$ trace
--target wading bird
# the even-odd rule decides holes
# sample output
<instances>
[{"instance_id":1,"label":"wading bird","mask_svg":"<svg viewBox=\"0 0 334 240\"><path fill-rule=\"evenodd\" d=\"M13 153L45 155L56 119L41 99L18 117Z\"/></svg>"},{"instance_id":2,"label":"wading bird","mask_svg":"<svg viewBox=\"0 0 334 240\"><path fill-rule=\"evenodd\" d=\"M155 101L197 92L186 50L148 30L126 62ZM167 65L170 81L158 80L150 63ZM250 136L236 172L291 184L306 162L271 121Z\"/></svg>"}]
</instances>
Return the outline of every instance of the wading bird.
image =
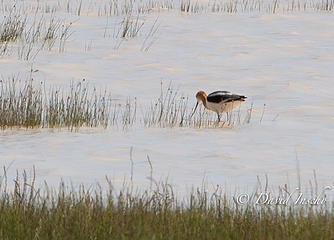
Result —
<instances>
[{"instance_id":1,"label":"wading bird","mask_svg":"<svg viewBox=\"0 0 334 240\"><path fill-rule=\"evenodd\" d=\"M199 91L196 95L197 103L195 108L191 116L192 117L196 110L200 102L203 102L204 107L209 110L216 112L218 117L218 122L220 122L220 114L224 112L228 113L234 108L239 106L247 97L241 95L233 94L227 91L217 91L213 92L208 95L203 91Z\"/></svg>"}]
</instances>

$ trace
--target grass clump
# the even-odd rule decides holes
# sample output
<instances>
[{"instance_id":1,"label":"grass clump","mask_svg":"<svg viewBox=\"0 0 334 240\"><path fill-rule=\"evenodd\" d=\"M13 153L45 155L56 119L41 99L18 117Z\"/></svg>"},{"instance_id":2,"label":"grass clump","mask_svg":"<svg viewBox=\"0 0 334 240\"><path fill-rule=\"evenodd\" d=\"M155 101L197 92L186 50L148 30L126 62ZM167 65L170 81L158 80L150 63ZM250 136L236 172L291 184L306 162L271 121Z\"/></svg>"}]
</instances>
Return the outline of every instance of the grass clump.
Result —
<instances>
[{"instance_id":1,"label":"grass clump","mask_svg":"<svg viewBox=\"0 0 334 240\"><path fill-rule=\"evenodd\" d=\"M18 89L17 83L14 79L8 82L1 81L0 86L0 124L1 128L11 127L16 126L30 127L36 126L40 126L42 122L43 108L42 94L41 89L35 89L32 84L32 82L28 82L22 87Z\"/></svg>"},{"instance_id":2,"label":"grass clump","mask_svg":"<svg viewBox=\"0 0 334 240\"><path fill-rule=\"evenodd\" d=\"M25 28L26 24L26 18L25 18L21 15L16 14L10 11L9 15L5 16L3 20L0 24L0 42L4 43L7 42L14 42L19 38L21 37Z\"/></svg>"},{"instance_id":3,"label":"grass clump","mask_svg":"<svg viewBox=\"0 0 334 240\"><path fill-rule=\"evenodd\" d=\"M123 18L123 19L121 23L121 26L119 30L119 34L116 35L120 35L123 38L127 39L128 38L133 38L137 36L140 30L144 24L144 22L140 22L139 19L139 15L135 18L132 17L130 13Z\"/></svg>"},{"instance_id":4,"label":"grass clump","mask_svg":"<svg viewBox=\"0 0 334 240\"><path fill-rule=\"evenodd\" d=\"M219 186L214 193L210 194L206 189L200 188L192 191L181 200L175 196L173 187L167 183L157 183L152 190L140 191L135 191L130 187L125 187L119 191L114 190L111 181L107 179L110 188L105 191L100 187L86 189L82 184L78 189L70 188L61 182L57 191L48 187L36 188L34 175L29 181L26 173L21 177L16 177L13 188L8 191L7 180L3 179L0 189L0 239L7 239L332 239L334 235L334 214L330 203L322 208L306 206L296 207L275 205L271 207L248 204L242 207L235 205Z\"/></svg>"},{"instance_id":5,"label":"grass clump","mask_svg":"<svg viewBox=\"0 0 334 240\"><path fill-rule=\"evenodd\" d=\"M160 96L157 100L153 102L148 110L144 116L144 123L146 127L155 126L164 127L168 127L179 126L181 127L186 125L186 119L189 115L187 107L188 100L189 99L179 95L177 91L173 90L170 85L166 90L163 89L161 84L161 92Z\"/></svg>"},{"instance_id":6,"label":"grass clump","mask_svg":"<svg viewBox=\"0 0 334 240\"><path fill-rule=\"evenodd\" d=\"M57 19L51 14L49 24L43 16L39 18L36 11L34 16L24 14L14 6L9 8L7 15L5 15L0 23L0 55L9 55L13 53L12 49L16 49L17 55L19 59L28 60L34 59L39 52L44 49L51 51L57 42L59 43L58 52L61 53L65 51L65 44L72 34L72 23L66 23L65 21Z\"/></svg>"},{"instance_id":7,"label":"grass clump","mask_svg":"<svg viewBox=\"0 0 334 240\"><path fill-rule=\"evenodd\" d=\"M66 126L72 128L76 128L84 126L91 127L99 127L97 126L107 127L109 120L109 110L111 106L108 100L108 96L106 92L98 94L95 88L92 93L82 81L76 84L71 84L70 90L67 95L59 90L51 90L48 101L45 105L44 119L45 124L49 127L57 127Z\"/></svg>"},{"instance_id":8,"label":"grass clump","mask_svg":"<svg viewBox=\"0 0 334 240\"><path fill-rule=\"evenodd\" d=\"M102 93L98 93L95 88L92 92L86 87L89 86L82 81L76 84L72 83L68 92L57 89L45 90L43 83L37 84L32 80L21 83L14 78L8 81L1 81L0 86L0 127L4 129L6 128L19 127L31 128L42 127L67 127L72 129L84 126L90 127L107 126L109 121L109 112L110 104L108 100L106 92Z\"/></svg>"}]
</instances>

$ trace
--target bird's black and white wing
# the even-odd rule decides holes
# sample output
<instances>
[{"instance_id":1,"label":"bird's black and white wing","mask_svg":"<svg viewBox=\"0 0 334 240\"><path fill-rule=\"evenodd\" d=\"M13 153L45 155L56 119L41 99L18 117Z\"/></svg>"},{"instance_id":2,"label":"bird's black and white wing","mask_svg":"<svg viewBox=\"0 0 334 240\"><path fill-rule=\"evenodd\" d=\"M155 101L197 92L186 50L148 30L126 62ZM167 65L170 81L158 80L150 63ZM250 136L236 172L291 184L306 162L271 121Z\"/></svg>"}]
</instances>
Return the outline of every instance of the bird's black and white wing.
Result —
<instances>
[{"instance_id":1,"label":"bird's black and white wing","mask_svg":"<svg viewBox=\"0 0 334 240\"><path fill-rule=\"evenodd\" d=\"M233 94L227 91L216 91L211 93L207 96L207 100L208 102L219 103L224 102L241 101L246 101L244 100L248 97L244 96L235 94Z\"/></svg>"}]
</instances>

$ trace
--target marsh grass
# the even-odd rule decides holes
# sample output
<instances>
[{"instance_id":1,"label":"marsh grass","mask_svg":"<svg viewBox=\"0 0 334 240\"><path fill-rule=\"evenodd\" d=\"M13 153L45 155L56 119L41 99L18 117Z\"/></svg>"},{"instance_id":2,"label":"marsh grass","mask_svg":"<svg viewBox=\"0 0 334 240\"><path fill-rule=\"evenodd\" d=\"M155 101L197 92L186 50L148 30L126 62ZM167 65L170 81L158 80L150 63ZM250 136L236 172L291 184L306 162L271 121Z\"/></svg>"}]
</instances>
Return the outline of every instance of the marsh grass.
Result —
<instances>
[{"instance_id":1,"label":"marsh grass","mask_svg":"<svg viewBox=\"0 0 334 240\"><path fill-rule=\"evenodd\" d=\"M141 28L143 27L144 23L143 21L140 21L139 16L138 14L136 17L132 17L132 16L130 13L123 18L121 25L118 35L123 38L127 39L128 38L133 38L137 36Z\"/></svg>"},{"instance_id":2,"label":"marsh grass","mask_svg":"<svg viewBox=\"0 0 334 240\"><path fill-rule=\"evenodd\" d=\"M45 85L42 83L38 84L32 80L21 82L14 78L8 81L1 81L0 86L0 128L22 127L29 128L48 127L52 128L57 127L67 127L71 129L85 126L88 127L99 127L97 126L107 127L109 120L109 111L110 105L106 91L99 93L94 89L92 92L83 81L75 84L71 84L69 92L56 89L45 90Z\"/></svg>"},{"instance_id":3,"label":"marsh grass","mask_svg":"<svg viewBox=\"0 0 334 240\"><path fill-rule=\"evenodd\" d=\"M17 87L17 81L13 80L7 82L1 81L0 86L0 124L1 128L5 128L9 127L18 126L26 127L41 126L42 118L42 110L43 106L42 101L42 93L40 89L36 89L32 86L31 82L27 82L23 87Z\"/></svg>"},{"instance_id":4,"label":"marsh grass","mask_svg":"<svg viewBox=\"0 0 334 240\"><path fill-rule=\"evenodd\" d=\"M48 103L45 104L44 109L43 123L48 127L68 127L72 129L84 126L89 127L98 127L100 126L106 128L109 123L109 114L111 106L109 99L110 97L106 91L98 93L96 89L90 90L84 82L75 83L71 83L70 91L67 93L58 89L49 91Z\"/></svg>"},{"instance_id":5,"label":"marsh grass","mask_svg":"<svg viewBox=\"0 0 334 240\"><path fill-rule=\"evenodd\" d=\"M178 94L178 92L171 87L171 85L168 86L167 89L163 89L162 83L161 85L161 92L159 97L156 101L152 102L150 108L146 112L144 116L144 123L146 127L155 126L163 127L184 126L186 118L186 115L188 115L187 108L188 99Z\"/></svg>"},{"instance_id":6,"label":"marsh grass","mask_svg":"<svg viewBox=\"0 0 334 240\"><path fill-rule=\"evenodd\" d=\"M129 128L127 127L132 126L135 124L137 113L137 104L136 97L133 102L129 97L126 102L125 107L122 112L122 122L123 128Z\"/></svg>"},{"instance_id":7,"label":"marsh grass","mask_svg":"<svg viewBox=\"0 0 334 240\"><path fill-rule=\"evenodd\" d=\"M87 0L60 0L45 2L42 4L38 1L23 1L15 2L15 6L19 14L24 15L31 13L38 14L54 14L59 12L66 13L67 15L79 17L84 16L127 16L130 12L134 16L141 14L148 14L152 12L167 11L174 10L189 14L214 13L226 13L230 14L241 13L250 13L254 12L272 14L288 12L311 11L317 11L332 12L334 7L334 0L268 0L264 1L260 0L214 0L210 1L186 0L140 0L142 1L130 0L123 1L119 0L104 0L92 2ZM0 11L5 15L10 12L13 6L13 2L8 0L2 0L0 6Z\"/></svg>"},{"instance_id":8,"label":"marsh grass","mask_svg":"<svg viewBox=\"0 0 334 240\"><path fill-rule=\"evenodd\" d=\"M139 34L143 27L145 23L145 21L140 14L134 15L133 10L133 5L129 4L130 5L127 5L125 10L125 14L122 19L119 23L117 21L114 27L113 36L116 40L116 42L114 46L114 49L119 49L121 45L125 40L132 39L136 38ZM107 22L104 33L104 37L107 37L108 20L107 18Z\"/></svg>"},{"instance_id":9,"label":"marsh grass","mask_svg":"<svg viewBox=\"0 0 334 240\"><path fill-rule=\"evenodd\" d=\"M156 36L160 26L160 23L158 23L158 16L155 21L153 23L143 42L141 47L141 51L147 52L153 44L157 39L157 37Z\"/></svg>"},{"instance_id":10,"label":"marsh grass","mask_svg":"<svg viewBox=\"0 0 334 240\"><path fill-rule=\"evenodd\" d=\"M109 17L116 17L113 36L115 38L114 49L119 49L125 40L136 38L140 35L144 35L144 39L140 48L140 50L145 52L149 50L154 42L157 40L156 33L160 25L155 21L152 26L145 32L144 24L147 25L145 20L148 14L154 12L174 10L185 14L197 14L220 13L234 14L243 13L262 13L271 14L297 12L302 11L333 12L334 8L334 0L268 0L264 1L258 0L220 0L208 1L186 0L145 0L141 1L129 0L125 1L113 0L102 0L95 3L85 0L66 1L62 0L41 3L38 1L16 1L14 5L12 1L5 0L0 3L0 11L4 17L0 17L0 56L8 56L16 53L19 59L27 61L33 61L38 54L43 50L51 51L56 48L59 54L65 52L65 46L73 32L73 26L71 22L55 18L56 14L64 15L72 19L74 15L79 22L82 16L107 16L106 30L108 26ZM104 36L107 35L105 29Z\"/></svg>"},{"instance_id":11,"label":"marsh grass","mask_svg":"<svg viewBox=\"0 0 334 240\"><path fill-rule=\"evenodd\" d=\"M21 175L17 174L13 182L8 182L5 168L0 187L0 239L7 239L332 239L334 235L334 215L332 202L319 206L259 205L255 205L251 202L244 205L237 204L232 196L228 195L219 184L210 192L204 185L189 192L185 197L181 198L176 195L174 187L166 181L162 182L152 181L153 185L150 189L135 189L130 185L126 184L119 190L115 189L111 180L106 177L107 188L103 188L99 185L87 187L81 185L76 188L60 183L58 189L51 188L45 183L44 187L37 187L34 171L31 177L25 172ZM270 191L267 185L263 188L260 183L251 197L256 197L259 191Z\"/></svg>"},{"instance_id":12,"label":"marsh grass","mask_svg":"<svg viewBox=\"0 0 334 240\"><path fill-rule=\"evenodd\" d=\"M15 9L11 9L8 13L8 14L3 17L2 22L0 22L0 55L6 55L8 52L9 47L12 42L14 42L22 37L24 30L26 26L26 22L27 20L25 16L19 14L19 13L15 12Z\"/></svg>"},{"instance_id":13,"label":"marsh grass","mask_svg":"<svg viewBox=\"0 0 334 240\"><path fill-rule=\"evenodd\" d=\"M22 36L24 30L26 25L26 17L18 14L12 9L7 16L4 16L3 20L0 24L0 42L13 42L15 41Z\"/></svg>"},{"instance_id":14,"label":"marsh grass","mask_svg":"<svg viewBox=\"0 0 334 240\"><path fill-rule=\"evenodd\" d=\"M21 13L14 5L9 11L0 24L0 55L10 55L16 51L10 51L15 48L19 59L28 60L34 59L39 52L44 49L51 51L56 43L59 42L59 46L58 50L60 53L64 52L66 42L72 34L73 32L71 28L72 22L68 23L62 20L57 19L52 15L50 16L50 20L48 21L43 17L38 17L36 12L32 19Z\"/></svg>"}]
</instances>

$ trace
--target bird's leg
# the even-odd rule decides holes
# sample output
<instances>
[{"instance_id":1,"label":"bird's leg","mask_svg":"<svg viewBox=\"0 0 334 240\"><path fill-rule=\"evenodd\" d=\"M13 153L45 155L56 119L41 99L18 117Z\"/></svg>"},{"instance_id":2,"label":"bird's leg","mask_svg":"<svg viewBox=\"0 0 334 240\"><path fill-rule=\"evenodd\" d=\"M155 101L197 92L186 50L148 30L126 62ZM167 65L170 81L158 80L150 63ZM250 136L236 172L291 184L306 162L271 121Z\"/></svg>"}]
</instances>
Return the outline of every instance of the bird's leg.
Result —
<instances>
[{"instance_id":1,"label":"bird's leg","mask_svg":"<svg viewBox=\"0 0 334 240\"><path fill-rule=\"evenodd\" d=\"M227 123L229 120L229 112L226 112L227 119Z\"/></svg>"},{"instance_id":2,"label":"bird's leg","mask_svg":"<svg viewBox=\"0 0 334 240\"><path fill-rule=\"evenodd\" d=\"M218 120L217 122L219 123L220 121L220 116L219 112L217 112Z\"/></svg>"}]
</instances>

